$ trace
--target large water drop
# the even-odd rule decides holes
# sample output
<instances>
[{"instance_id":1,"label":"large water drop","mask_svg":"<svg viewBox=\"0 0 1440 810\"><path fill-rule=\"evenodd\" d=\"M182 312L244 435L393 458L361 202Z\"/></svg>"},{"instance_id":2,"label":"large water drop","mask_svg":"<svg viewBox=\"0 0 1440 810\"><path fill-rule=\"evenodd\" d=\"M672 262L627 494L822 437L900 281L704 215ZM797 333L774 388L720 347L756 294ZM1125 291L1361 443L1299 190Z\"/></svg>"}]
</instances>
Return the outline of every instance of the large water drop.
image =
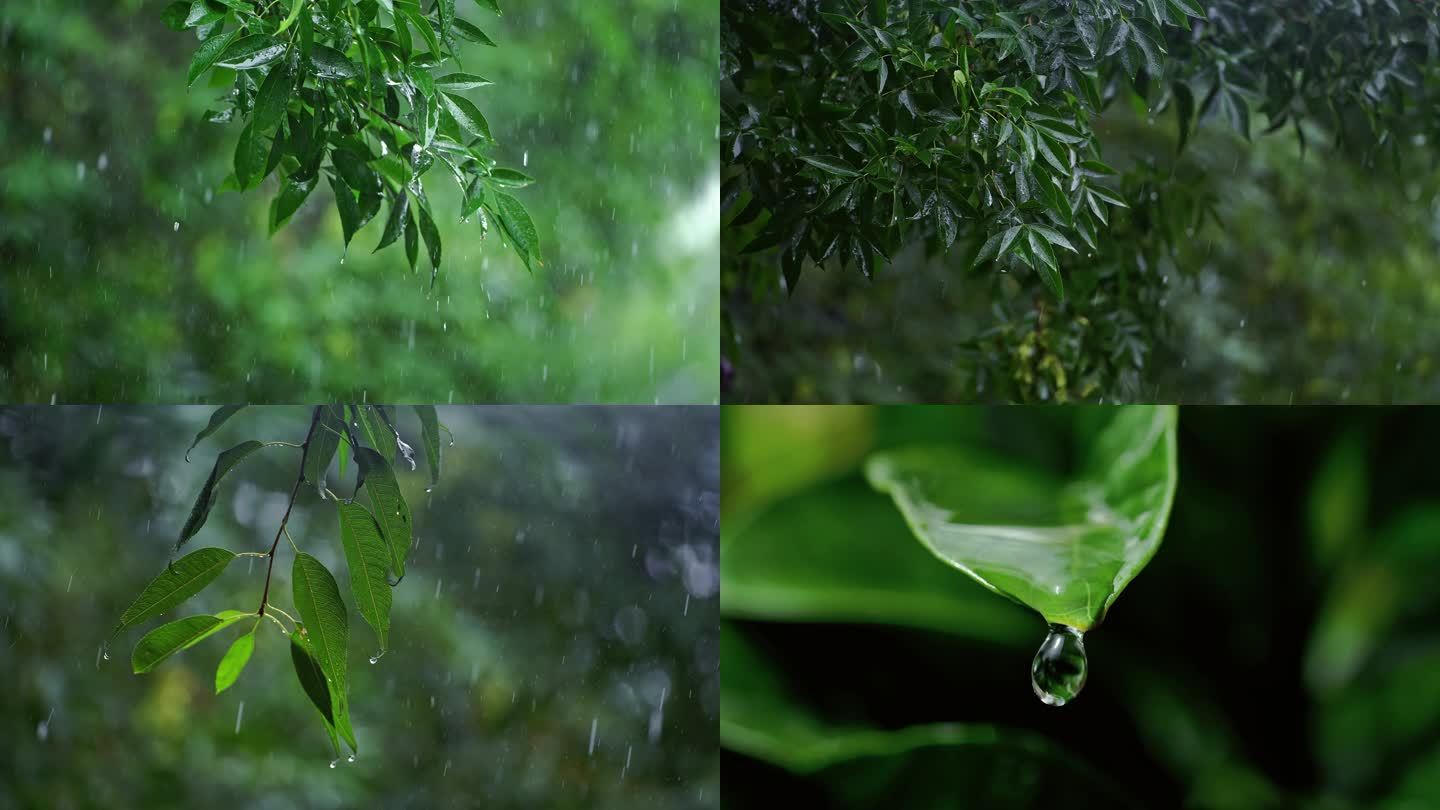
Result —
<instances>
[{"instance_id":1,"label":"large water drop","mask_svg":"<svg viewBox=\"0 0 1440 810\"><path fill-rule=\"evenodd\" d=\"M1041 701L1050 706L1062 706L1071 701L1080 693L1086 681L1088 666L1083 637L1075 628L1060 624L1051 624L1048 635L1040 647L1032 663L1032 688Z\"/></svg>"}]
</instances>

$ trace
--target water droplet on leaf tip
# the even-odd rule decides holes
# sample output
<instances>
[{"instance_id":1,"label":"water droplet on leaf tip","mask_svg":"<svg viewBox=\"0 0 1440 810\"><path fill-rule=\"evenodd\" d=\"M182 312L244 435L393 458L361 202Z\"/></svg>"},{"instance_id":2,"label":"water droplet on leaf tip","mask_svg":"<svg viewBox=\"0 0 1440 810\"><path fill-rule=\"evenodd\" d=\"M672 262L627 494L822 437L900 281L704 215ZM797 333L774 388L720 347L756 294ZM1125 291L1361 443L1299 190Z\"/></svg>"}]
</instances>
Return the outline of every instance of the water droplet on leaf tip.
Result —
<instances>
[{"instance_id":1,"label":"water droplet on leaf tip","mask_svg":"<svg viewBox=\"0 0 1440 810\"><path fill-rule=\"evenodd\" d=\"M1031 672L1032 687L1037 697L1047 705L1062 706L1074 699L1084 687L1088 670L1088 665L1083 636L1078 629L1061 624L1051 624L1048 634L1033 660Z\"/></svg>"},{"instance_id":2,"label":"water droplet on leaf tip","mask_svg":"<svg viewBox=\"0 0 1440 810\"><path fill-rule=\"evenodd\" d=\"M352 763L355 761L355 756L354 754L350 754L347 758L347 762Z\"/></svg>"},{"instance_id":3,"label":"water droplet on leaf tip","mask_svg":"<svg viewBox=\"0 0 1440 810\"><path fill-rule=\"evenodd\" d=\"M338 759L334 760L333 760L329 763L329 767L332 769L336 768L339 760Z\"/></svg>"}]
</instances>

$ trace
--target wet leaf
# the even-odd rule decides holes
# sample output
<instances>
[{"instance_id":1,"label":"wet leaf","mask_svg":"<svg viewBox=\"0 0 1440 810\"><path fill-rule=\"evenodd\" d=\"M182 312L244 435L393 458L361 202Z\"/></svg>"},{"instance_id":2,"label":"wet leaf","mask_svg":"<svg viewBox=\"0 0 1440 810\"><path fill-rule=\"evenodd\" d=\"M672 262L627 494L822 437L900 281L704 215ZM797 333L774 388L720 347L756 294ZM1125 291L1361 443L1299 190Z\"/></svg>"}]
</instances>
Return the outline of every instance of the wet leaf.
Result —
<instances>
[{"instance_id":1,"label":"wet leaf","mask_svg":"<svg viewBox=\"0 0 1440 810\"><path fill-rule=\"evenodd\" d=\"M392 597L386 574L391 562L391 551L382 537L379 527L370 512L358 504L341 502L337 505L342 543L350 574L350 583L357 607L365 621L375 630L382 651L388 648L388 638Z\"/></svg>"},{"instance_id":2,"label":"wet leaf","mask_svg":"<svg viewBox=\"0 0 1440 810\"><path fill-rule=\"evenodd\" d=\"M409 199L408 194L401 192L398 196L392 199L391 210L381 240L372 252L376 252L393 243L400 237L405 224L409 206Z\"/></svg>"},{"instance_id":3,"label":"wet leaf","mask_svg":"<svg viewBox=\"0 0 1440 810\"><path fill-rule=\"evenodd\" d=\"M442 453L439 434L439 425L435 405L416 405L414 408L421 424L421 434L432 486L438 483L441 471Z\"/></svg>"},{"instance_id":4,"label":"wet leaf","mask_svg":"<svg viewBox=\"0 0 1440 810\"><path fill-rule=\"evenodd\" d=\"M494 186L502 188L522 188L534 184L534 179L525 173L512 169L498 168L492 170L486 179Z\"/></svg>"},{"instance_id":5,"label":"wet leaf","mask_svg":"<svg viewBox=\"0 0 1440 810\"><path fill-rule=\"evenodd\" d=\"M340 80L354 78L361 75L359 70L351 60L338 50L324 45L315 45L309 59L317 77L324 79L336 79Z\"/></svg>"},{"instance_id":6,"label":"wet leaf","mask_svg":"<svg viewBox=\"0 0 1440 810\"><path fill-rule=\"evenodd\" d=\"M445 110L450 116L463 130L482 137L487 141L493 141L489 127L484 117L476 107L467 98L442 91L440 98Z\"/></svg>"},{"instance_id":7,"label":"wet leaf","mask_svg":"<svg viewBox=\"0 0 1440 810\"><path fill-rule=\"evenodd\" d=\"M306 628L313 655L336 693L344 694L347 688L346 652L348 647L348 616L333 575L318 559L304 552L298 552L292 570L293 595L296 608Z\"/></svg>"},{"instance_id":8,"label":"wet leaf","mask_svg":"<svg viewBox=\"0 0 1440 810\"><path fill-rule=\"evenodd\" d=\"M112 636L124 629L170 610L196 594L217 578L236 557L231 551L218 548L207 548L197 550L172 563L146 586L140 595L125 611L112 632Z\"/></svg>"},{"instance_id":9,"label":"wet leaf","mask_svg":"<svg viewBox=\"0 0 1440 810\"><path fill-rule=\"evenodd\" d=\"M506 193L495 191L492 195L494 202L494 211L505 234L526 265L527 269L533 272L533 264L541 264L538 234L528 212L518 199Z\"/></svg>"},{"instance_id":10,"label":"wet leaf","mask_svg":"<svg viewBox=\"0 0 1440 810\"><path fill-rule=\"evenodd\" d=\"M419 214L419 228L424 240L428 256L432 265L432 281L440 266L441 258L441 239L437 228L427 208L424 204L417 206Z\"/></svg>"},{"instance_id":11,"label":"wet leaf","mask_svg":"<svg viewBox=\"0 0 1440 810\"><path fill-rule=\"evenodd\" d=\"M269 132L279 126L285 116L287 107L293 91L293 75L287 66L281 65L272 69L263 82L258 92L251 127L257 133Z\"/></svg>"},{"instance_id":12,"label":"wet leaf","mask_svg":"<svg viewBox=\"0 0 1440 810\"><path fill-rule=\"evenodd\" d=\"M226 49L215 65L236 70L252 69L272 63L281 57L285 51L286 44L272 36L261 34L254 34L238 39Z\"/></svg>"},{"instance_id":13,"label":"wet leaf","mask_svg":"<svg viewBox=\"0 0 1440 810\"><path fill-rule=\"evenodd\" d=\"M356 459L364 485L371 499L375 519L388 546L392 569L397 577L403 577L405 572L404 564L412 541L412 517L389 462L373 449L361 447L356 453Z\"/></svg>"},{"instance_id":14,"label":"wet leaf","mask_svg":"<svg viewBox=\"0 0 1440 810\"><path fill-rule=\"evenodd\" d=\"M462 18L456 17L453 22L456 33L460 35L463 39L493 47L497 44L480 29Z\"/></svg>"},{"instance_id":15,"label":"wet leaf","mask_svg":"<svg viewBox=\"0 0 1440 810\"><path fill-rule=\"evenodd\" d=\"M187 76L187 86L192 86L199 77L207 70L214 65L221 55L239 35L239 30L214 36L202 43L192 59Z\"/></svg>"},{"instance_id":16,"label":"wet leaf","mask_svg":"<svg viewBox=\"0 0 1440 810\"><path fill-rule=\"evenodd\" d=\"M452 73L434 80L434 85L447 90L458 91L475 89L493 84L493 82L476 75L465 73Z\"/></svg>"},{"instance_id":17,"label":"wet leaf","mask_svg":"<svg viewBox=\"0 0 1440 810\"><path fill-rule=\"evenodd\" d=\"M314 485L323 498L326 485L326 475L345 430L343 419L337 414L335 406L322 406L321 416L310 438L303 465L303 481Z\"/></svg>"},{"instance_id":18,"label":"wet leaf","mask_svg":"<svg viewBox=\"0 0 1440 810\"><path fill-rule=\"evenodd\" d=\"M297 630L290 635L292 663L304 692L321 716L336 755L339 755L339 745L334 722L334 702L324 673L311 650L302 625L297 625Z\"/></svg>"},{"instance_id":19,"label":"wet leaf","mask_svg":"<svg viewBox=\"0 0 1440 810\"><path fill-rule=\"evenodd\" d=\"M203 440L211 435L221 427L236 413L245 407L245 405L226 405L218 408L213 412L205 428L199 432L186 452L186 460L188 463L190 452Z\"/></svg>"},{"instance_id":20,"label":"wet leaf","mask_svg":"<svg viewBox=\"0 0 1440 810\"><path fill-rule=\"evenodd\" d=\"M1096 413L1103 424L1086 435L1077 454L1086 460L1079 473L1066 479L1015 467L1004 461L962 447L918 446L877 453L866 462L866 474L874 488L891 495L920 542L935 555L992 590L1037 610L1047 621L1087 630L1100 621L1123 589L1152 558L1163 537L1176 482L1175 432L1176 414L1174 406L1124 406Z\"/></svg>"},{"instance_id":21,"label":"wet leaf","mask_svg":"<svg viewBox=\"0 0 1440 810\"><path fill-rule=\"evenodd\" d=\"M202 528L217 499L217 489L220 482L232 469L251 454L268 445L252 440L244 442L228 449L219 455L192 509L191 514L182 528L176 546L177 551Z\"/></svg>"}]
</instances>

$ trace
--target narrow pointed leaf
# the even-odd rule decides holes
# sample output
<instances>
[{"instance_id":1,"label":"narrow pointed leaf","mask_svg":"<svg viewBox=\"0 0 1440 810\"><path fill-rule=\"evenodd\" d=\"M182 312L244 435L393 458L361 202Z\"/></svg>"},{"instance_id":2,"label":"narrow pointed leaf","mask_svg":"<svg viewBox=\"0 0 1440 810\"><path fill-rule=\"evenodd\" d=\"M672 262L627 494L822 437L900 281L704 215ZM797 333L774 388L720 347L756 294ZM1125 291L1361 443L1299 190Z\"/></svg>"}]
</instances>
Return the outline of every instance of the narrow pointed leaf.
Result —
<instances>
[{"instance_id":1,"label":"narrow pointed leaf","mask_svg":"<svg viewBox=\"0 0 1440 810\"><path fill-rule=\"evenodd\" d=\"M417 205L419 213L419 225L420 233L423 238L432 267L432 278L438 271L441 261L441 240L438 230L426 205Z\"/></svg>"},{"instance_id":2,"label":"narrow pointed leaf","mask_svg":"<svg viewBox=\"0 0 1440 810\"><path fill-rule=\"evenodd\" d=\"M293 91L293 75L286 65L279 65L272 69L261 85L256 99L252 126L255 133L269 132L277 127L285 116L287 106Z\"/></svg>"},{"instance_id":3,"label":"narrow pointed leaf","mask_svg":"<svg viewBox=\"0 0 1440 810\"><path fill-rule=\"evenodd\" d=\"M322 495L326 485L326 474L333 459L345 428L343 422L337 414L334 406L323 406L321 415L306 451L303 469L303 477L306 482L312 484Z\"/></svg>"},{"instance_id":4,"label":"narrow pointed leaf","mask_svg":"<svg viewBox=\"0 0 1440 810\"><path fill-rule=\"evenodd\" d=\"M485 118L470 100L464 97L445 92L440 92L440 100L447 112L463 130L482 137L487 141L494 141Z\"/></svg>"},{"instance_id":5,"label":"narrow pointed leaf","mask_svg":"<svg viewBox=\"0 0 1440 810\"><path fill-rule=\"evenodd\" d=\"M344 694L347 686L346 651L348 647L348 615L334 577L318 559L304 552L298 552L292 570L293 599L307 632L313 655L328 679L333 693Z\"/></svg>"},{"instance_id":6,"label":"narrow pointed leaf","mask_svg":"<svg viewBox=\"0 0 1440 810\"><path fill-rule=\"evenodd\" d=\"M353 192L348 188L342 180L332 177L330 181L333 194L336 200L337 211L341 221L344 242L347 248L354 235L363 225L362 214Z\"/></svg>"},{"instance_id":7,"label":"narrow pointed leaf","mask_svg":"<svg viewBox=\"0 0 1440 810\"><path fill-rule=\"evenodd\" d=\"M1065 624L1084 632L1100 621L1128 583L1142 570L1157 550L1165 531L1176 482L1176 409L1172 406L1122 406L1101 414L1080 444L1078 456L1085 460L1079 472L1068 478L1045 474L960 446L917 446L876 453L866 463L866 474L873 487L892 496L919 541L931 552L986 587L1038 611L1049 622Z\"/></svg>"},{"instance_id":8,"label":"narrow pointed leaf","mask_svg":"<svg viewBox=\"0 0 1440 810\"><path fill-rule=\"evenodd\" d=\"M189 462L189 453L203 440L211 435L226 423L236 413L245 407L244 405L226 405L218 408L213 412L205 428L199 432L186 452L186 461Z\"/></svg>"},{"instance_id":9,"label":"narrow pointed leaf","mask_svg":"<svg viewBox=\"0 0 1440 810\"><path fill-rule=\"evenodd\" d=\"M287 15L276 32L277 35L288 29L298 18L307 0L291 0L291 7Z\"/></svg>"},{"instance_id":10,"label":"narrow pointed leaf","mask_svg":"<svg viewBox=\"0 0 1440 810\"><path fill-rule=\"evenodd\" d=\"M239 70L251 69L272 63L282 56L286 48L286 44L272 36L261 34L253 34L237 40L227 48L216 62L216 66Z\"/></svg>"},{"instance_id":11,"label":"narrow pointed leaf","mask_svg":"<svg viewBox=\"0 0 1440 810\"><path fill-rule=\"evenodd\" d=\"M363 618L376 632L382 651L387 649L392 596L386 577L391 561L391 552L382 537L379 527L369 511L359 504L341 502L337 505L339 516L341 538L350 574L350 582L356 605Z\"/></svg>"},{"instance_id":12,"label":"narrow pointed leaf","mask_svg":"<svg viewBox=\"0 0 1440 810\"><path fill-rule=\"evenodd\" d=\"M410 510L402 495L392 468L388 461L370 448L360 448L355 455L365 487L371 499L375 519L388 546L392 569L396 577L403 577L405 572L404 564L412 541L412 522Z\"/></svg>"},{"instance_id":13,"label":"narrow pointed leaf","mask_svg":"<svg viewBox=\"0 0 1440 810\"><path fill-rule=\"evenodd\" d=\"M325 675L312 651L307 637L301 632L303 624L290 636L292 662L302 688L312 704L320 714L333 748L338 756L339 746L334 723L334 704Z\"/></svg>"},{"instance_id":14,"label":"narrow pointed leaf","mask_svg":"<svg viewBox=\"0 0 1440 810\"><path fill-rule=\"evenodd\" d=\"M221 614L192 616L163 625L144 636L137 644L132 654L132 670L137 674L149 672L173 654L190 647L242 619L256 614L237 611L228 611Z\"/></svg>"},{"instance_id":15,"label":"narrow pointed leaf","mask_svg":"<svg viewBox=\"0 0 1440 810\"><path fill-rule=\"evenodd\" d=\"M478 75L456 72L434 80L434 85L445 90L458 91L474 89L494 84L492 82Z\"/></svg>"},{"instance_id":16,"label":"narrow pointed leaf","mask_svg":"<svg viewBox=\"0 0 1440 810\"><path fill-rule=\"evenodd\" d=\"M377 252L393 243L400 237L407 218L409 203L409 195L402 191L399 196L392 200L391 209L381 240L373 252Z\"/></svg>"},{"instance_id":17,"label":"narrow pointed leaf","mask_svg":"<svg viewBox=\"0 0 1440 810\"><path fill-rule=\"evenodd\" d=\"M502 188L522 188L535 183L534 178L522 172L512 169L498 168L493 170L485 179L493 185Z\"/></svg>"},{"instance_id":18,"label":"narrow pointed leaf","mask_svg":"<svg viewBox=\"0 0 1440 810\"><path fill-rule=\"evenodd\" d=\"M431 405L416 405L414 408L421 424L422 441L430 474L432 486L438 483L441 470L441 450L438 421L435 406Z\"/></svg>"},{"instance_id":19,"label":"narrow pointed leaf","mask_svg":"<svg viewBox=\"0 0 1440 810\"><path fill-rule=\"evenodd\" d=\"M360 77L361 72L351 60L338 50L322 45L315 45L309 58L317 78L336 80L341 80Z\"/></svg>"},{"instance_id":20,"label":"narrow pointed leaf","mask_svg":"<svg viewBox=\"0 0 1440 810\"><path fill-rule=\"evenodd\" d=\"M112 634L170 610L196 594L219 576L236 557L231 551L218 548L206 548L195 551L176 561L147 585L140 595L122 615Z\"/></svg>"},{"instance_id":21,"label":"narrow pointed leaf","mask_svg":"<svg viewBox=\"0 0 1440 810\"><path fill-rule=\"evenodd\" d=\"M267 445L261 442L252 440L241 443L228 449L220 454L193 507L191 514L182 528L176 546L177 551L202 528L217 499L217 488L223 477L248 456Z\"/></svg>"},{"instance_id":22,"label":"narrow pointed leaf","mask_svg":"<svg viewBox=\"0 0 1440 810\"><path fill-rule=\"evenodd\" d=\"M234 641L221 660L217 668L215 679L216 695L233 685L247 664L254 650L256 631L253 627L251 631L242 635Z\"/></svg>"},{"instance_id":23,"label":"narrow pointed leaf","mask_svg":"<svg viewBox=\"0 0 1440 810\"><path fill-rule=\"evenodd\" d=\"M495 202L494 210L506 235L526 265L528 270L534 271L532 264L541 264L538 234L533 222L524 206L519 200L508 194L496 191L492 195Z\"/></svg>"},{"instance_id":24,"label":"narrow pointed leaf","mask_svg":"<svg viewBox=\"0 0 1440 810\"><path fill-rule=\"evenodd\" d=\"M497 15L502 15L497 0L476 0L476 4L480 7Z\"/></svg>"},{"instance_id":25,"label":"narrow pointed leaf","mask_svg":"<svg viewBox=\"0 0 1440 810\"><path fill-rule=\"evenodd\" d=\"M480 29L462 18L456 17L453 23L455 31L461 38L496 48L496 43Z\"/></svg>"},{"instance_id":26,"label":"narrow pointed leaf","mask_svg":"<svg viewBox=\"0 0 1440 810\"><path fill-rule=\"evenodd\" d=\"M240 31L233 31L228 33L214 36L202 43L193 58L188 70L187 81L187 86L192 86L203 73L215 64L225 50L239 35Z\"/></svg>"}]
</instances>

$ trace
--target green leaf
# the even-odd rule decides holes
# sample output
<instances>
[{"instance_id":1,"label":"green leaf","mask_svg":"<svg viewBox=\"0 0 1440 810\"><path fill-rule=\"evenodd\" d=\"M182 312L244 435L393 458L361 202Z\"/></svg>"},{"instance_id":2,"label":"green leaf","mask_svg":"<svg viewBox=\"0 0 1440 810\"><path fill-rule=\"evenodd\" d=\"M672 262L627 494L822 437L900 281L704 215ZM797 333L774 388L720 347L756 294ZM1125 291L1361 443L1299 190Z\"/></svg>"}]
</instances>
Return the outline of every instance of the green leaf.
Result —
<instances>
[{"instance_id":1,"label":"green leaf","mask_svg":"<svg viewBox=\"0 0 1440 810\"><path fill-rule=\"evenodd\" d=\"M1100 621L1126 585L1140 572L1158 549L1167 522L1176 482L1176 409L1172 406L1124 406L1097 413L1098 426L1085 435L1077 455L1085 460L1079 472L1068 480L1021 468L961 447L917 446L874 454L866 463L866 474L874 488L891 495L918 539L930 552L992 590L1037 610L1048 622L1068 625L1084 632Z\"/></svg>"},{"instance_id":2,"label":"green leaf","mask_svg":"<svg viewBox=\"0 0 1440 810\"><path fill-rule=\"evenodd\" d=\"M277 128L284 117L294 86L293 75L287 65L279 65L272 69L263 82L257 94L251 126L256 133L266 132Z\"/></svg>"},{"instance_id":3,"label":"green leaf","mask_svg":"<svg viewBox=\"0 0 1440 810\"><path fill-rule=\"evenodd\" d=\"M442 92L439 98L449 116L464 130L482 137L487 141L493 141L488 123L478 109L467 98L449 93Z\"/></svg>"},{"instance_id":4,"label":"green leaf","mask_svg":"<svg viewBox=\"0 0 1440 810\"><path fill-rule=\"evenodd\" d=\"M227 611L220 614L192 616L163 625L147 634L138 642L132 654L132 669L135 674L142 674L150 671L172 655L190 647L242 619L257 615L238 611Z\"/></svg>"},{"instance_id":5,"label":"green leaf","mask_svg":"<svg viewBox=\"0 0 1440 810\"><path fill-rule=\"evenodd\" d=\"M357 607L362 616L375 631L383 651L387 649L392 597L386 574L391 561L391 551L383 539L378 525L368 510L359 504L341 502L337 504L342 542L350 574L350 583Z\"/></svg>"},{"instance_id":6,"label":"green leaf","mask_svg":"<svg viewBox=\"0 0 1440 810\"><path fill-rule=\"evenodd\" d=\"M363 225L361 212L353 192L339 178L331 177L330 182L333 194L336 200L337 210L341 221L344 243L347 248L353 236Z\"/></svg>"},{"instance_id":7,"label":"green leaf","mask_svg":"<svg viewBox=\"0 0 1440 810\"><path fill-rule=\"evenodd\" d=\"M186 22L191 6L186 0L176 0L166 7L161 13L161 20L170 29L177 32L185 30Z\"/></svg>"},{"instance_id":8,"label":"green leaf","mask_svg":"<svg viewBox=\"0 0 1440 810\"><path fill-rule=\"evenodd\" d=\"M463 73L452 73L434 80L435 86L454 91L469 90L491 85L494 83L477 75Z\"/></svg>"},{"instance_id":9,"label":"green leaf","mask_svg":"<svg viewBox=\"0 0 1440 810\"><path fill-rule=\"evenodd\" d=\"M233 31L228 33L213 36L203 42L193 57L187 73L187 86L192 86L199 77L207 70L214 65L221 55L239 35L240 31Z\"/></svg>"},{"instance_id":10,"label":"green leaf","mask_svg":"<svg viewBox=\"0 0 1440 810\"><path fill-rule=\"evenodd\" d=\"M501 15L502 13L498 5L497 0L476 0L476 4L481 8L491 12L497 15Z\"/></svg>"},{"instance_id":11,"label":"green leaf","mask_svg":"<svg viewBox=\"0 0 1440 810\"><path fill-rule=\"evenodd\" d=\"M837 158L826 156L801 156L800 159L825 171L830 174L845 177L857 177L859 173L851 169Z\"/></svg>"},{"instance_id":12,"label":"green leaf","mask_svg":"<svg viewBox=\"0 0 1440 810\"><path fill-rule=\"evenodd\" d=\"M1032 227L1027 229L1027 241L1024 247L1034 259L1034 266L1047 288L1058 298L1064 299L1063 283L1053 251L1048 241L1040 235Z\"/></svg>"},{"instance_id":13,"label":"green leaf","mask_svg":"<svg viewBox=\"0 0 1440 810\"><path fill-rule=\"evenodd\" d=\"M256 624L249 632L242 635L234 641L221 660L217 668L215 679L215 689L217 695L234 684L250 659L254 649L257 628L260 620L258 618Z\"/></svg>"},{"instance_id":14,"label":"green leaf","mask_svg":"<svg viewBox=\"0 0 1440 810\"><path fill-rule=\"evenodd\" d=\"M345 695L347 688L346 652L348 645L348 617L334 577L318 559L304 552L298 552L292 570L293 597L315 659L326 676L334 694ZM333 702L338 710L340 703L338 699Z\"/></svg>"},{"instance_id":15,"label":"green leaf","mask_svg":"<svg viewBox=\"0 0 1440 810\"><path fill-rule=\"evenodd\" d=\"M432 486L438 483L441 470L441 447L439 435L439 425L435 405L416 405L413 406L421 424L422 443L424 448Z\"/></svg>"},{"instance_id":16,"label":"green leaf","mask_svg":"<svg viewBox=\"0 0 1440 810\"><path fill-rule=\"evenodd\" d=\"M416 205L407 214L404 233L405 241L405 250L408 264L413 273L416 268L418 253L418 231L415 220L414 209L420 207Z\"/></svg>"},{"instance_id":17,"label":"green leaf","mask_svg":"<svg viewBox=\"0 0 1440 810\"><path fill-rule=\"evenodd\" d=\"M409 197L405 192L401 192L392 202L390 215L387 221L381 240L372 253L380 250L395 242L400 235L405 224L409 206Z\"/></svg>"},{"instance_id":18,"label":"green leaf","mask_svg":"<svg viewBox=\"0 0 1440 810\"><path fill-rule=\"evenodd\" d=\"M986 593L981 587L955 574L913 540L906 523L889 499L873 490L858 476L818 485L773 503L750 521L721 523L721 612L726 617L773 621L867 623L901 625L1007 643L1028 640L1033 627L1026 611Z\"/></svg>"},{"instance_id":19,"label":"green leaf","mask_svg":"<svg viewBox=\"0 0 1440 810\"><path fill-rule=\"evenodd\" d=\"M417 206L419 213L419 228L424 240L428 255L432 265L432 282L440 266L441 260L441 239L437 228L427 207L422 204Z\"/></svg>"},{"instance_id":20,"label":"green leaf","mask_svg":"<svg viewBox=\"0 0 1440 810\"><path fill-rule=\"evenodd\" d=\"M391 566L397 578L404 576L405 570L404 566L412 540L412 518L410 510L402 495L390 463L372 448L359 448L356 453L356 460L360 470L359 474L370 497L374 513L374 517L389 548Z\"/></svg>"},{"instance_id":21,"label":"green leaf","mask_svg":"<svg viewBox=\"0 0 1440 810\"><path fill-rule=\"evenodd\" d=\"M517 170L505 168L497 168L491 170L490 174L484 178L493 185L502 188L522 188L530 185L535 182L533 178L526 174Z\"/></svg>"},{"instance_id":22,"label":"green leaf","mask_svg":"<svg viewBox=\"0 0 1440 810\"><path fill-rule=\"evenodd\" d=\"M286 43L271 36L263 34L253 34L237 40L228 48L216 62L216 66L238 70L252 69L274 62L285 53Z\"/></svg>"},{"instance_id":23,"label":"green leaf","mask_svg":"<svg viewBox=\"0 0 1440 810\"><path fill-rule=\"evenodd\" d=\"M276 32L277 35L285 31L298 19L307 0L291 0L291 7L287 15L279 27Z\"/></svg>"},{"instance_id":24,"label":"green leaf","mask_svg":"<svg viewBox=\"0 0 1440 810\"><path fill-rule=\"evenodd\" d=\"M176 546L177 551L202 528L217 499L217 488L220 481L238 464L251 454L268 444L252 440L241 443L228 449L220 454L193 507L191 514L182 528Z\"/></svg>"},{"instance_id":25,"label":"green leaf","mask_svg":"<svg viewBox=\"0 0 1440 810\"><path fill-rule=\"evenodd\" d=\"M302 467L303 480L315 486L322 499L326 488L326 475L346 428L343 420L336 412L334 406L321 406L322 410L320 418L310 438Z\"/></svg>"},{"instance_id":26,"label":"green leaf","mask_svg":"<svg viewBox=\"0 0 1440 810\"><path fill-rule=\"evenodd\" d=\"M1168 0L1169 6L1181 15L1202 19L1206 17L1204 10L1193 0Z\"/></svg>"},{"instance_id":27,"label":"green leaf","mask_svg":"<svg viewBox=\"0 0 1440 810\"><path fill-rule=\"evenodd\" d=\"M436 0L435 7L440 26L440 39L448 43L451 43L451 27L455 18L455 0Z\"/></svg>"},{"instance_id":28,"label":"green leaf","mask_svg":"<svg viewBox=\"0 0 1440 810\"><path fill-rule=\"evenodd\" d=\"M316 178L312 176L302 181L293 177L287 178L272 204L270 214L270 231L272 235L287 223L291 217L306 200L316 184Z\"/></svg>"},{"instance_id":29,"label":"green leaf","mask_svg":"<svg viewBox=\"0 0 1440 810\"><path fill-rule=\"evenodd\" d=\"M397 7L397 12L419 31L431 53L438 59L441 53L440 45L432 25L428 18L423 15L416 6L407 6Z\"/></svg>"},{"instance_id":30,"label":"green leaf","mask_svg":"<svg viewBox=\"0 0 1440 810\"><path fill-rule=\"evenodd\" d=\"M494 202L494 210L502 228L529 270L533 273L532 260L534 264L543 264L540 258L538 234L529 214L519 200L503 192L495 191L492 195Z\"/></svg>"},{"instance_id":31,"label":"green leaf","mask_svg":"<svg viewBox=\"0 0 1440 810\"><path fill-rule=\"evenodd\" d=\"M1189 85L1182 81L1175 81L1172 86L1174 94L1178 133L1177 154L1183 151L1184 147L1188 140L1195 111L1195 101Z\"/></svg>"},{"instance_id":32,"label":"green leaf","mask_svg":"<svg viewBox=\"0 0 1440 810\"><path fill-rule=\"evenodd\" d=\"M236 147L233 166L237 184L241 190L255 186L265 173L266 163L270 145L261 137L255 134L253 122L242 128Z\"/></svg>"},{"instance_id":33,"label":"green leaf","mask_svg":"<svg viewBox=\"0 0 1440 810\"><path fill-rule=\"evenodd\" d=\"M334 702L324 673L311 650L303 625L297 625L297 630L290 636L292 662L302 688L313 705L320 713L334 750L338 757L339 747L334 720Z\"/></svg>"},{"instance_id":34,"label":"green leaf","mask_svg":"<svg viewBox=\"0 0 1440 810\"><path fill-rule=\"evenodd\" d=\"M456 31L461 37L470 41L494 47L496 47L496 43L480 29L462 18L457 17L453 22Z\"/></svg>"},{"instance_id":35,"label":"green leaf","mask_svg":"<svg viewBox=\"0 0 1440 810\"><path fill-rule=\"evenodd\" d=\"M187 449L185 457L187 462L189 461L189 453L203 440L215 432L236 413L245 407L244 405L226 405L218 408L212 413L208 423L196 436L191 446Z\"/></svg>"},{"instance_id":36,"label":"green leaf","mask_svg":"<svg viewBox=\"0 0 1440 810\"><path fill-rule=\"evenodd\" d=\"M324 45L316 44L313 49L309 59L316 77L323 79L336 79L341 80L359 77L362 73L351 60L338 50Z\"/></svg>"},{"instance_id":37,"label":"green leaf","mask_svg":"<svg viewBox=\"0 0 1440 810\"><path fill-rule=\"evenodd\" d=\"M237 556L230 551L218 548L203 548L195 551L172 563L146 586L140 595L125 611L112 632L112 636L127 627L144 621L172 609L200 591L220 575Z\"/></svg>"},{"instance_id":38,"label":"green leaf","mask_svg":"<svg viewBox=\"0 0 1440 810\"><path fill-rule=\"evenodd\" d=\"M1041 234L1050 244L1062 247L1078 254L1078 250L1069 242L1069 240L1057 231L1047 226L1039 225L1031 225L1030 229Z\"/></svg>"}]
</instances>

